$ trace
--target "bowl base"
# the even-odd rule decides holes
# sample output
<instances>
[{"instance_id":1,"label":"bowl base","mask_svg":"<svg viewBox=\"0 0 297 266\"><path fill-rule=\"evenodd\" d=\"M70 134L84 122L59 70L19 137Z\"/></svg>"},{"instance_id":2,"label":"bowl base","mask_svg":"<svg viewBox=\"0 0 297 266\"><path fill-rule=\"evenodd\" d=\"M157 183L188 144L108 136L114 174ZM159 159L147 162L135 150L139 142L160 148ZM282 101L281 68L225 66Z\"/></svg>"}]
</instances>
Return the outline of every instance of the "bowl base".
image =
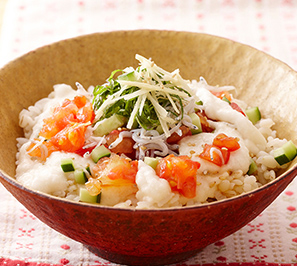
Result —
<instances>
[{"instance_id":1,"label":"bowl base","mask_svg":"<svg viewBox=\"0 0 297 266\"><path fill-rule=\"evenodd\" d=\"M88 250L98 256L111 262L113 262L121 265L142 266L162 266L175 263L180 263L178 262L184 261L197 254L199 251L195 250L172 255L162 256L151 256L153 257L145 256L134 256L121 254L103 250L98 248L86 245L85 245Z\"/></svg>"}]
</instances>

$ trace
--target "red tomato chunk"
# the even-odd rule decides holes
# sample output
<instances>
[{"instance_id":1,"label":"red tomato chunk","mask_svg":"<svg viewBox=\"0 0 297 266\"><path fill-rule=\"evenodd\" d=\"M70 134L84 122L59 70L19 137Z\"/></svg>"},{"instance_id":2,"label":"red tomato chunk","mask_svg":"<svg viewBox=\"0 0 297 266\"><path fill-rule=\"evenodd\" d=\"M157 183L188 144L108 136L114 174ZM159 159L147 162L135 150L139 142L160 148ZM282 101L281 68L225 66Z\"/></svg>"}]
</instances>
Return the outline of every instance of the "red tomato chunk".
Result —
<instances>
[{"instance_id":1,"label":"red tomato chunk","mask_svg":"<svg viewBox=\"0 0 297 266\"><path fill-rule=\"evenodd\" d=\"M45 160L54 150L60 150L70 152L75 152L81 150L85 141L85 133L86 129L91 123L95 117L91 102L89 102L85 96L77 96L72 100L67 99L59 106L54 108L52 115L48 118L44 119L44 123L39 135L47 140L42 144L42 149L48 148L48 153L40 153L40 148L36 145L35 150L31 144L28 149L30 155L41 158L41 160ZM42 155L46 154L46 156Z\"/></svg>"},{"instance_id":2,"label":"red tomato chunk","mask_svg":"<svg viewBox=\"0 0 297 266\"><path fill-rule=\"evenodd\" d=\"M219 133L214 139L212 145L208 144L205 144L203 152L199 155L199 157L210 162L215 164L221 167L223 165L227 164L229 160L230 156L230 152L237 150L241 147L240 146L237 138L231 137L226 136L224 133Z\"/></svg>"},{"instance_id":3,"label":"red tomato chunk","mask_svg":"<svg viewBox=\"0 0 297 266\"><path fill-rule=\"evenodd\" d=\"M166 179L169 183L171 187L172 191L176 191L188 198L192 198L196 196L196 184L197 186L196 178L197 172L200 166L199 162L192 161L188 156L178 156L170 155L160 160L156 168L156 172L159 177Z\"/></svg>"}]
</instances>

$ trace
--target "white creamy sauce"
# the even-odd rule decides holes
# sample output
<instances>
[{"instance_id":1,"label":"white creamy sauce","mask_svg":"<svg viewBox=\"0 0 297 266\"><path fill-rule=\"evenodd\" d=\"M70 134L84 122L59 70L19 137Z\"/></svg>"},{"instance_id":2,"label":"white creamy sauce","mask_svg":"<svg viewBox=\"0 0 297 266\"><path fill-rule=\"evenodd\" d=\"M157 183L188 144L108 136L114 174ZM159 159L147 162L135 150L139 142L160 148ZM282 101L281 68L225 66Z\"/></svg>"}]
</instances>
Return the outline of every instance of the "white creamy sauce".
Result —
<instances>
[{"instance_id":1,"label":"white creamy sauce","mask_svg":"<svg viewBox=\"0 0 297 266\"><path fill-rule=\"evenodd\" d=\"M61 158L66 157L59 152L55 152L48 158L44 164L34 160L27 154L25 150L27 145L23 145L21 149L20 155L18 159L21 161L16 171L16 176L19 182L21 182L24 186L46 193L52 194L58 191L65 191L68 185L67 183L67 179L61 167Z\"/></svg>"},{"instance_id":2,"label":"white creamy sauce","mask_svg":"<svg viewBox=\"0 0 297 266\"><path fill-rule=\"evenodd\" d=\"M180 145L179 149L180 155L188 155L192 160L197 161L201 164L198 170L198 174L202 174L206 172L211 173L223 173L227 171L232 171L241 170L245 173L248 171L250 163L250 157L248 148L246 147L242 137L234 128L227 123L223 122L216 122L211 125L215 127L214 133L202 133L184 138L180 141ZM239 140L240 148L237 150L230 153L230 158L227 164L220 167L197 156L203 151L204 144L212 144L213 140L219 133L224 133L230 137L237 137Z\"/></svg>"},{"instance_id":3,"label":"white creamy sauce","mask_svg":"<svg viewBox=\"0 0 297 266\"><path fill-rule=\"evenodd\" d=\"M84 158L74 153L54 152L50 155L44 163L34 160L26 153L26 149L27 145L23 145L19 154L18 160L21 162L18 166L16 172L16 177L18 181L27 187L36 190L46 193L54 195L63 195L69 186L68 181L69 176L65 175L61 167L61 162L62 158L74 158L75 166L77 167L81 165L87 165L87 159Z\"/></svg>"},{"instance_id":4,"label":"white creamy sauce","mask_svg":"<svg viewBox=\"0 0 297 266\"><path fill-rule=\"evenodd\" d=\"M16 177L19 182L28 187L42 192L54 195L65 196L66 192L69 187L69 177L73 179L73 176L67 175L62 171L61 164L61 158L73 158L76 168L85 168L89 163L89 165L93 163L90 158L84 158L74 153L59 152L59 151L54 152L47 158L45 162L41 162L31 157L26 151L31 141L27 141L24 145L22 145L18 154L18 166L16 170ZM32 114L32 108L35 108L34 114L31 118L35 123L31 123L23 119L20 123L21 127L26 127L26 131L29 132L31 140L37 137L43 125L43 120L51 116L54 107L59 106L66 98L71 99L78 95L84 95L88 96L89 94L84 89L73 90L71 86L63 84L54 85L54 92L51 93L48 98L42 99L36 103L31 109ZM26 114L27 110L23 110ZM21 113L20 116L21 116L25 113Z\"/></svg>"},{"instance_id":5,"label":"white creamy sauce","mask_svg":"<svg viewBox=\"0 0 297 266\"><path fill-rule=\"evenodd\" d=\"M136 177L136 183L139 189L137 193L136 192L136 197L138 201L138 207L142 208L142 203L144 203L144 206L148 204L152 206L159 207L165 204L176 195L172 192L169 184L167 180L159 178L153 168L149 166L142 161L138 161L138 171ZM151 192L154 191L154 193Z\"/></svg>"},{"instance_id":6,"label":"white creamy sauce","mask_svg":"<svg viewBox=\"0 0 297 266\"><path fill-rule=\"evenodd\" d=\"M250 122L248 118L244 116L239 112L235 110L226 102L213 95L210 91L203 86L196 87L196 94L199 99L203 102L203 109L208 117L214 120L223 121L227 122L233 125L238 131L241 135L244 142L246 142L246 145L252 153L257 154L260 150L265 149L266 141L264 137L254 125Z\"/></svg>"}]
</instances>

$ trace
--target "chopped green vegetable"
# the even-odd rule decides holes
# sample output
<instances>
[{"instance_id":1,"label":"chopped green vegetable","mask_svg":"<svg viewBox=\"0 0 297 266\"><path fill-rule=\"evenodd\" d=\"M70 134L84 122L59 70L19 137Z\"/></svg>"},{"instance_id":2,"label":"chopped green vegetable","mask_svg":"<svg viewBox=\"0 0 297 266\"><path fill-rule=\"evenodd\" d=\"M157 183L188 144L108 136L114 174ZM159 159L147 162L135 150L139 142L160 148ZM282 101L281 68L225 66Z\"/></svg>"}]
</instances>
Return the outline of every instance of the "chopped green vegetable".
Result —
<instances>
[{"instance_id":1,"label":"chopped green vegetable","mask_svg":"<svg viewBox=\"0 0 297 266\"><path fill-rule=\"evenodd\" d=\"M260 111L258 107L254 107L247 109L245 112L245 113L250 121L254 124L256 124L260 119L261 121L261 115Z\"/></svg>"},{"instance_id":2,"label":"chopped green vegetable","mask_svg":"<svg viewBox=\"0 0 297 266\"><path fill-rule=\"evenodd\" d=\"M227 103L231 104L231 103L227 97L225 95L222 99L222 100L227 102Z\"/></svg>"},{"instance_id":3,"label":"chopped green vegetable","mask_svg":"<svg viewBox=\"0 0 297 266\"><path fill-rule=\"evenodd\" d=\"M297 154L297 150L295 145L291 140L287 142L283 145L283 146L274 150L274 159L279 163L277 164L281 165L285 164L291 161L295 158Z\"/></svg>"},{"instance_id":4,"label":"chopped green vegetable","mask_svg":"<svg viewBox=\"0 0 297 266\"><path fill-rule=\"evenodd\" d=\"M86 188L80 188L80 191L79 198L81 202L94 203L100 203L101 197L101 193L97 195L93 196L94 195L90 195L90 194Z\"/></svg>"},{"instance_id":5,"label":"chopped green vegetable","mask_svg":"<svg viewBox=\"0 0 297 266\"><path fill-rule=\"evenodd\" d=\"M202 132L202 128L200 120L200 118L196 113L193 113L189 114L190 119L191 117L192 123L193 125L197 127L195 129L191 129L192 134L197 134Z\"/></svg>"},{"instance_id":6,"label":"chopped green vegetable","mask_svg":"<svg viewBox=\"0 0 297 266\"><path fill-rule=\"evenodd\" d=\"M91 155L92 160L96 163L103 157L109 157L111 154L110 150L105 147L104 145L99 145L101 146L98 146L92 150Z\"/></svg>"},{"instance_id":7,"label":"chopped green vegetable","mask_svg":"<svg viewBox=\"0 0 297 266\"><path fill-rule=\"evenodd\" d=\"M101 86L96 86L93 93L94 97L93 103L96 115L96 121L101 121L115 114L123 116L128 120L126 126L129 129L135 128L136 125L147 130L154 130L161 126L166 138L170 136L169 130L179 123L184 118L184 107L187 105L192 92L186 81L182 79L177 71L170 73L157 66L151 61L136 54L136 58L141 62L141 66L136 69L123 70L114 71L106 83ZM123 73L117 78L113 77L119 71Z\"/></svg>"},{"instance_id":8,"label":"chopped green vegetable","mask_svg":"<svg viewBox=\"0 0 297 266\"><path fill-rule=\"evenodd\" d=\"M162 128L160 124L156 129L156 130L160 135L164 133L163 129Z\"/></svg>"},{"instance_id":9,"label":"chopped green vegetable","mask_svg":"<svg viewBox=\"0 0 297 266\"><path fill-rule=\"evenodd\" d=\"M86 168L86 169L91 176L91 170L89 164Z\"/></svg>"},{"instance_id":10,"label":"chopped green vegetable","mask_svg":"<svg viewBox=\"0 0 297 266\"><path fill-rule=\"evenodd\" d=\"M154 169L156 169L157 165L159 161L159 160L158 158L146 157L145 156L144 161L145 163L150 166Z\"/></svg>"},{"instance_id":11,"label":"chopped green vegetable","mask_svg":"<svg viewBox=\"0 0 297 266\"><path fill-rule=\"evenodd\" d=\"M119 83L115 81L114 76L116 73L121 71L122 73L122 70L116 70L114 71L113 71L107 81L109 82L109 85L108 86L104 85L100 86L99 85L94 88L93 94L94 96L93 105L95 108L95 109L102 105L105 100L106 100L108 96L113 94L119 91L120 87Z\"/></svg>"},{"instance_id":12,"label":"chopped green vegetable","mask_svg":"<svg viewBox=\"0 0 297 266\"><path fill-rule=\"evenodd\" d=\"M85 184L87 181L88 180L86 175L84 171L80 169L78 169L74 171L74 176L76 183L81 184Z\"/></svg>"},{"instance_id":13,"label":"chopped green vegetable","mask_svg":"<svg viewBox=\"0 0 297 266\"><path fill-rule=\"evenodd\" d=\"M126 118L123 116L116 114L115 114L108 118L106 118L99 123L93 134L96 136L102 137L103 136L120 127L124 125L126 121Z\"/></svg>"},{"instance_id":14,"label":"chopped green vegetable","mask_svg":"<svg viewBox=\"0 0 297 266\"><path fill-rule=\"evenodd\" d=\"M257 165L255 161L251 158L251 161L248 172L247 173L248 175L252 175L257 169Z\"/></svg>"},{"instance_id":15,"label":"chopped green vegetable","mask_svg":"<svg viewBox=\"0 0 297 266\"><path fill-rule=\"evenodd\" d=\"M61 167L64 172L71 172L75 170L73 163L73 160L70 158L63 158L61 161Z\"/></svg>"},{"instance_id":16,"label":"chopped green vegetable","mask_svg":"<svg viewBox=\"0 0 297 266\"><path fill-rule=\"evenodd\" d=\"M118 80L123 80L136 81L137 79L137 78L134 71L131 72L122 74L123 75L118 76Z\"/></svg>"}]
</instances>

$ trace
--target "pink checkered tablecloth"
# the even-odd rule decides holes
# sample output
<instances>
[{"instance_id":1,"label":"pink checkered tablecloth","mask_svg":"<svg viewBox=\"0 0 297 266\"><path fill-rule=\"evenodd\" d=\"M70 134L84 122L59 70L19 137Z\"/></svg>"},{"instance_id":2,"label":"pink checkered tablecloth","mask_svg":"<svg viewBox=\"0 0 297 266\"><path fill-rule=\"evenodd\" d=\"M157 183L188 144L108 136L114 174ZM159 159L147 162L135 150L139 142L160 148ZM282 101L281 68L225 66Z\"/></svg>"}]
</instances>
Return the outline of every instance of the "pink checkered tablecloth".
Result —
<instances>
[{"instance_id":1,"label":"pink checkered tablecloth","mask_svg":"<svg viewBox=\"0 0 297 266\"><path fill-rule=\"evenodd\" d=\"M63 39L89 33L115 30L150 29L159 29L200 32L212 34L232 39L250 45L266 52L290 65L293 69L297 69L297 0L156 0L7 0L0 38L0 66L13 59L35 48ZM234 234L207 247L194 257L178 265L201 265L205 264L222 265L272 265L276 264L297 265L297 179L257 218ZM0 265L83 265L117 265L100 258L91 253L82 245L54 231L37 219L19 203L0 185L1 202L0 207Z\"/></svg>"}]
</instances>

